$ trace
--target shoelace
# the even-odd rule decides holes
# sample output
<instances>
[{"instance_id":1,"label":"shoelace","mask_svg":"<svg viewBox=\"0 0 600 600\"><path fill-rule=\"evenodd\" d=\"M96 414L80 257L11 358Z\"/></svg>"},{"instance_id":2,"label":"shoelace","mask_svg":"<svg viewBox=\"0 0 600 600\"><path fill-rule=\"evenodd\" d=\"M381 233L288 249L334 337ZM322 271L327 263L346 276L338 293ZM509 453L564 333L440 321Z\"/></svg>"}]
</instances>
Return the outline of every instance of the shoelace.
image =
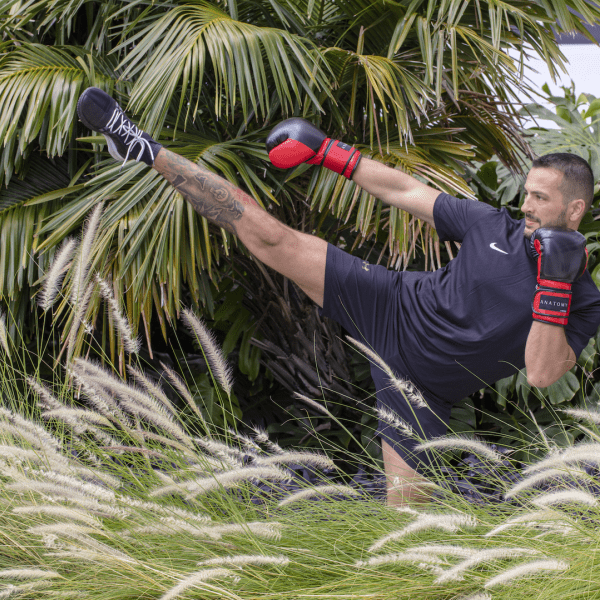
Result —
<instances>
[{"instance_id":1,"label":"shoelace","mask_svg":"<svg viewBox=\"0 0 600 600\"><path fill-rule=\"evenodd\" d=\"M127 152L123 164L125 164L133 147L136 143L140 145L140 151L135 160L139 162L146 148L149 150L152 160L155 159L152 148L148 140L142 138L143 132L134 124L129 119L119 107L116 107L111 118L106 126L107 132L113 134L120 134L125 136L124 143L127 148ZM128 140L129 136L132 139ZM120 117L120 124L118 121Z\"/></svg>"}]
</instances>

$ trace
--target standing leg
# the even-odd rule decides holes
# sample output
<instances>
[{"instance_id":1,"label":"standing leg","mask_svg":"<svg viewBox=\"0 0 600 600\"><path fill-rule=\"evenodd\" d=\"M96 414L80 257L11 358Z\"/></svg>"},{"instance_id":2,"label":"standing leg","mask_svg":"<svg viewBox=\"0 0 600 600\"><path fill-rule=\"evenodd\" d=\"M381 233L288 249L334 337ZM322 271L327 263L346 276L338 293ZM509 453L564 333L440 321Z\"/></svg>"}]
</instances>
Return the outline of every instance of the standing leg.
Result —
<instances>
[{"instance_id":1,"label":"standing leg","mask_svg":"<svg viewBox=\"0 0 600 600\"><path fill-rule=\"evenodd\" d=\"M402 506L408 504L427 504L430 500L429 491L426 484L427 480L405 462L403 458L382 438L382 447L387 490L387 502L389 506Z\"/></svg>"}]
</instances>

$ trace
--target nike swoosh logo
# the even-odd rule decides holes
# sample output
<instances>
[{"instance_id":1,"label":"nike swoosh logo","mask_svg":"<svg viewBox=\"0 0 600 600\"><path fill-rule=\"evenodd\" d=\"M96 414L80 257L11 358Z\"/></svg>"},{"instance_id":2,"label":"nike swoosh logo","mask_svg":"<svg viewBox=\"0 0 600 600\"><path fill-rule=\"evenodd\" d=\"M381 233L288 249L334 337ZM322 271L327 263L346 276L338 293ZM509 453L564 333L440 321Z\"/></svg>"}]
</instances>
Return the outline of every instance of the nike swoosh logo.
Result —
<instances>
[{"instance_id":1,"label":"nike swoosh logo","mask_svg":"<svg viewBox=\"0 0 600 600\"><path fill-rule=\"evenodd\" d=\"M496 242L490 244L490 246L491 248L499 252L504 254L508 254L508 253L501 249L496 247Z\"/></svg>"}]
</instances>

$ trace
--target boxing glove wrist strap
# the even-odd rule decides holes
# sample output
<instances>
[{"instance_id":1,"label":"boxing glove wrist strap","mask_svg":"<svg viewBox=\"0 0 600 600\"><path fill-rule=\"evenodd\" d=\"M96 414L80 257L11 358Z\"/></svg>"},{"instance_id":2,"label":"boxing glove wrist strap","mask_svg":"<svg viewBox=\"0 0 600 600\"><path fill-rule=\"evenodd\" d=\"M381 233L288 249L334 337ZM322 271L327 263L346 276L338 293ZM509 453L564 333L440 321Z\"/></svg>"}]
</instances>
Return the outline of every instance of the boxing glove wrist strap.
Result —
<instances>
[{"instance_id":1,"label":"boxing glove wrist strap","mask_svg":"<svg viewBox=\"0 0 600 600\"><path fill-rule=\"evenodd\" d=\"M546 322L554 325L567 326L571 300L571 284L563 282L556 282L549 280L540 280L536 288L533 300L533 319Z\"/></svg>"},{"instance_id":2,"label":"boxing glove wrist strap","mask_svg":"<svg viewBox=\"0 0 600 600\"><path fill-rule=\"evenodd\" d=\"M323 142L316 155L311 159L305 162L310 164L323 166L350 179L351 178L361 159L361 153L355 148L335 139L326 138Z\"/></svg>"}]
</instances>

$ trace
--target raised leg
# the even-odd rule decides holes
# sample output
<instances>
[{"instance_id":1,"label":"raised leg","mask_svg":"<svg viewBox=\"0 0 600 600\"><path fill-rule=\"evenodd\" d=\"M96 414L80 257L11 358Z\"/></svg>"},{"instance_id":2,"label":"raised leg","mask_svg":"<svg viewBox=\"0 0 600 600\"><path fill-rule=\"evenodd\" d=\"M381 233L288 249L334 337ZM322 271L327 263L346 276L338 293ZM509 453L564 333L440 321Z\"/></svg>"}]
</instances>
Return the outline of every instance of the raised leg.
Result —
<instances>
[{"instance_id":1,"label":"raised leg","mask_svg":"<svg viewBox=\"0 0 600 600\"><path fill-rule=\"evenodd\" d=\"M327 244L324 240L289 228L257 205L251 197L221 177L162 147L154 161L153 168L168 180L194 208L198 213L237 236L254 256L262 262L296 283L313 301L322 307L324 285Z\"/></svg>"}]
</instances>

